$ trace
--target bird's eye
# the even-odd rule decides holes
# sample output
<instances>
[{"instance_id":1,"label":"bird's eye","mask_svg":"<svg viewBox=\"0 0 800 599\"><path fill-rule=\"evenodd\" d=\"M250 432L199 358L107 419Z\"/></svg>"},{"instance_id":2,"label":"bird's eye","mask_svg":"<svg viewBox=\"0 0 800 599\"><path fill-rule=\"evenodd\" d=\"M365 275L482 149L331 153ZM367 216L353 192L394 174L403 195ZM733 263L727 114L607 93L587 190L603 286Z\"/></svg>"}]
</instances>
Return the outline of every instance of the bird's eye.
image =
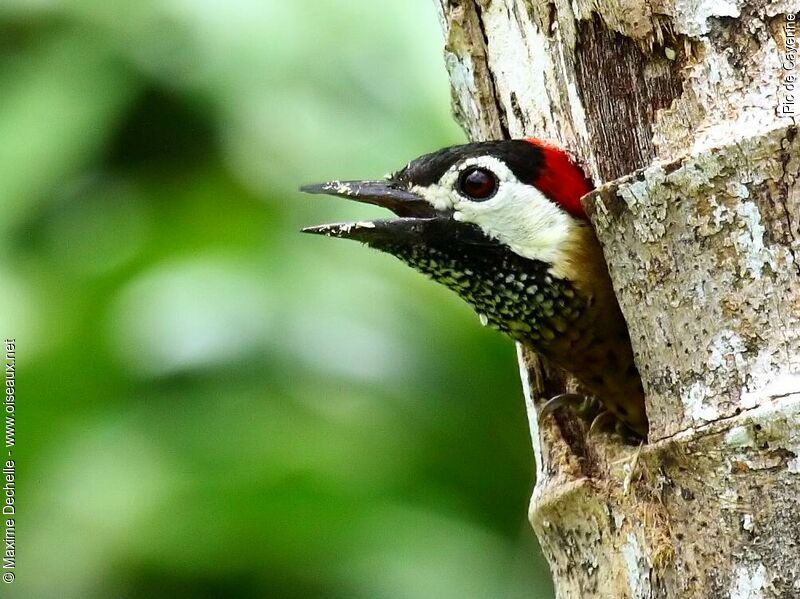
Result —
<instances>
[{"instance_id":1,"label":"bird's eye","mask_svg":"<svg viewBox=\"0 0 800 599\"><path fill-rule=\"evenodd\" d=\"M458 191L463 195L474 200L486 200L492 197L496 193L498 186L498 181L496 175L488 169L479 167L470 167L461 172L458 181Z\"/></svg>"}]
</instances>

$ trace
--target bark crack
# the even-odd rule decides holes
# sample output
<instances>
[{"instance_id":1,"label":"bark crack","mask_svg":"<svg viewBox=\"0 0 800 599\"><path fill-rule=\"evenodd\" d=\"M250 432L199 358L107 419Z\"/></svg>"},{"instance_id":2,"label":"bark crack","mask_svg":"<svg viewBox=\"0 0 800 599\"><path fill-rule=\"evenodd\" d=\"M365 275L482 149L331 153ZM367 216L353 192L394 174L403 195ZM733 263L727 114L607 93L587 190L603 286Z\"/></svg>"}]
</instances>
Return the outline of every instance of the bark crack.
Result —
<instances>
[{"instance_id":1,"label":"bark crack","mask_svg":"<svg viewBox=\"0 0 800 599\"><path fill-rule=\"evenodd\" d=\"M493 98L499 119L499 125L503 139L510 139L510 132L508 126L508 118L505 107L498 96L498 88L495 75L488 60L488 49L489 41L484 20L483 10L479 2L474 2L478 25L483 39L486 59L486 69L491 87L491 93L490 97Z\"/></svg>"},{"instance_id":2,"label":"bark crack","mask_svg":"<svg viewBox=\"0 0 800 599\"><path fill-rule=\"evenodd\" d=\"M797 132L796 127L789 127L786 131L785 135L781 140L781 166L782 170L780 179L781 197L788 198L790 185L788 167L791 157L788 148L796 136ZM800 275L800 266L795 248L797 241L792 225L791 216L785 201L780 202L787 231L788 243L788 251L792 258L794 268L798 275Z\"/></svg>"},{"instance_id":3,"label":"bark crack","mask_svg":"<svg viewBox=\"0 0 800 599\"><path fill-rule=\"evenodd\" d=\"M764 398L760 404L753 407L744 409L737 413L708 421L700 425L684 427L668 435L654 440L654 443L658 443L678 440L678 438L687 433L694 431L696 437L700 438L711 434L715 434L719 431L708 429L717 428L721 425L738 420L743 420L747 417L756 413L764 408L764 402L797 397L796 398L800 399L800 388L796 391L791 391L784 393L769 394Z\"/></svg>"}]
</instances>

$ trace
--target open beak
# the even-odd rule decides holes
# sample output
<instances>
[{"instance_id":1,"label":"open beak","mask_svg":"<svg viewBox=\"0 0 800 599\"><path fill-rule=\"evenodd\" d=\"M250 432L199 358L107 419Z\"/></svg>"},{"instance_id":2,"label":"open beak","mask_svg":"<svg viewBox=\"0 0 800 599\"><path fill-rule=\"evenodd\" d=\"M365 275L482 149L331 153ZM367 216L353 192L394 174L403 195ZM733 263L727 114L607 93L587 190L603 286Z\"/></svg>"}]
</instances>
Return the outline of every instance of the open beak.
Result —
<instances>
[{"instance_id":1,"label":"open beak","mask_svg":"<svg viewBox=\"0 0 800 599\"><path fill-rule=\"evenodd\" d=\"M321 225L304 228L302 232L358 240L375 247L400 243L408 243L421 237L432 221L450 217L450 214L437 210L427 201L418 195L397 186L390 180L375 180L373 181L335 181L301 187L301 191L308 193L332 195L387 208L399 217L395 219Z\"/></svg>"}]
</instances>

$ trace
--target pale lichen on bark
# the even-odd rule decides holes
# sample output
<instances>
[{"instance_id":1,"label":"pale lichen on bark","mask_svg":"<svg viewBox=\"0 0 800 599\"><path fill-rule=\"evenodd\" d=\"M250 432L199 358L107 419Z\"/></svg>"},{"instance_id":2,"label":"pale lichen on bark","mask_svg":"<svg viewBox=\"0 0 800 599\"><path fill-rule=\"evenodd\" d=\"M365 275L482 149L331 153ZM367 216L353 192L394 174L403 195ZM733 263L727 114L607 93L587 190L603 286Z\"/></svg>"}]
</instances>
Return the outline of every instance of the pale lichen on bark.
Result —
<instances>
[{"instance_id":1,"label":"pale lichen on bark","mask_svg":"<svg viewBox=\"0 0 800 599\"><path fill-rule=\"evenodd\" d=\"M598 232L632 338L646 390L651 427L649 442L641 447L626 446L602 436L586 439L584 424L562 413L539 420L537 405L560 388L561 381L531 353L520 347L520 360L538 475L529 516L552 570L558 597L711 598L761 599L800 597L800 258L800 148L795 129L775 112L781 84L786 15L800 13L798 0L697 0L437 0L445 29L447 62L453 84L455 111L473 139L531 135L550 139L574 152L601 187L584 201Z\"/></svg>"},{"instance_id":2,"label":"pale lichen on bark","mask_svg":"<svg viewBox=\"0 0 800 599\"><path fill-rule=\"evenodd\" d=\"M667 164L659 164L601 188L587 204L606 253L619 301L627 318L647 395L652 441L704 423L732 416L761 404L766 398L800 386L800 356L795 355L800 344L800 286L795 259L797 242L785 222L797 222L799 140L791 127Z\"/></svg>"}]
</instances>

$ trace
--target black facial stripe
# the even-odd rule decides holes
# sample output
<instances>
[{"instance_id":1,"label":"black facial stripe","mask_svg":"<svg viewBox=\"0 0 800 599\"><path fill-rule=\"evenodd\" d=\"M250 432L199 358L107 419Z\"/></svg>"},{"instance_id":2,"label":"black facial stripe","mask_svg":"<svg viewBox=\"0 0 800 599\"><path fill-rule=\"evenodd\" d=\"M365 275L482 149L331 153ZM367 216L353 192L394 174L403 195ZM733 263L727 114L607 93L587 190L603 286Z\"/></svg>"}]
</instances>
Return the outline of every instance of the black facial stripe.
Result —
<instances>
[{"instance_id":1,"label":"black facial stripe","mask_svg":"<svg viewBox=\"0 0 800 599\"><path fill-rule=\"evenodd\" d=\"M406 187L417 185L425 187L437 182L455 164L469 158L490 155L505 163L520 181L531 183L537 179L544 159L542 152L537 146L522 140L511 140L509 141L497 141L479 142L450 147L433 153L422 156L391 177L392 180Z\"/></svg>"}]
</instances>

